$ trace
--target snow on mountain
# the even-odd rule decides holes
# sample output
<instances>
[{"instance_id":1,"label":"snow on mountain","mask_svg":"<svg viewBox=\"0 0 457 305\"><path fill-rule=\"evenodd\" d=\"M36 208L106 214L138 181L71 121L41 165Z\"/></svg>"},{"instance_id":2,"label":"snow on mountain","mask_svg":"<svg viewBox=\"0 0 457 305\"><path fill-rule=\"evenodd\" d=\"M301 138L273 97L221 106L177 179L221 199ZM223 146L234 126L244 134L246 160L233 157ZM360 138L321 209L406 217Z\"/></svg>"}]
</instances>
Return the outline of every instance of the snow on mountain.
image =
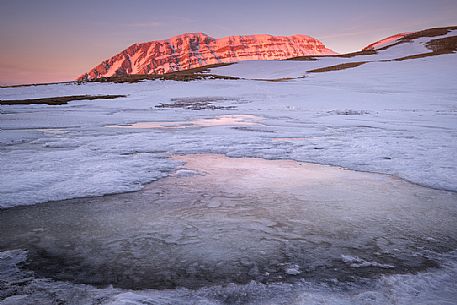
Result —
<instances>
[{"instance_id":1,"label":"snow on mountain","mask_svg":"<svg viewBox=\"0 0 457 305\"><path fill-rule=\"evenodd\" d=\"M244 36L230 36L219 39L213 38L203 33L187 33L164 40L154 41L132 45L118 54L103 62L78 78L78 80L87 80L104 77L133 74L161 74L215 64L236 62L246 60L277 60L300 56L313 55L331 55L337 53L325 47L323 43L316 39L305 35L281 36L275 36L264 34Z\"/></svg>"}]
</instances>

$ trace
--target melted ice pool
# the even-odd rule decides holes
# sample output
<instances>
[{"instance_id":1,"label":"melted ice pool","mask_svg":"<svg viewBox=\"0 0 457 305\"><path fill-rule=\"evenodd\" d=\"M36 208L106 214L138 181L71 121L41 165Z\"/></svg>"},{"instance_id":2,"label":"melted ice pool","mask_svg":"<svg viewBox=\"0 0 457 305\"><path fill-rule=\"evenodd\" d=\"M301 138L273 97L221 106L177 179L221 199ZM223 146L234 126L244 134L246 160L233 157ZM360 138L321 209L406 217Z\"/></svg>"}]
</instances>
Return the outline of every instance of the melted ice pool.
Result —
<instances>
[{"instance_id":1,"label":"melted ice pool","mask_svg":"<svg viewBox=\"0 0 457 305\"><path fill-rule=\"evenodd\" d=\"M29 251L26 267L39 275L74 282L134 289L149 288L159 289L180 287L195 288L232 283L263 283L296 282L303 279L324 283L341 282L352 282L385 274L412 273L441 265L431 254L445 253L457 248L457 194L421 187L390 176L358 172L334 167L288 161L247 158L229 158L219 155L188 155L174 157L183 162L183 167L172 176L150 184L138 192L92 198L75 199L32 206L0 210L0 250L25 249Z\"/></svg>"},{"instance_id":2,"label":"melted ice pool","mask_svg":"<svg viewBox=\"0 0 457 305\"><path fill-rule=\"evenodd\" d=\"M138 122L133 124L125 125L110 125L106 127L124 128L145 129L168 128L178 128L201 127L224 126L247 126L258 125L261 118L257 116L253 115L224 115L212 118L208 118L196 119L188 121L172 121L142 122Z\"/></svg>"}]
</instances>

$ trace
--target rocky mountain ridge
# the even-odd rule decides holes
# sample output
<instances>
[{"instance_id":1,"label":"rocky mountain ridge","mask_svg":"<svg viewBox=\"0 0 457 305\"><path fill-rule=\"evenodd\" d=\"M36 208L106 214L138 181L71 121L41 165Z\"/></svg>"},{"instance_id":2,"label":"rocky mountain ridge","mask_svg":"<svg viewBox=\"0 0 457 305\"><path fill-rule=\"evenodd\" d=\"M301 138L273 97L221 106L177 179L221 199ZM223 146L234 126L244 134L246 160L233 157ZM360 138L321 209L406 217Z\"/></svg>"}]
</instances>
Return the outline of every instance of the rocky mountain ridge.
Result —
<instances>
[{"instance_id":1,"label":"rocky mountain ridge","mask_svg":"<svg viewBox=\"0 0 457 305\"><path fill-rule=\"evenodd\" d=\"M106 77L140 74L157 75L217 64L236 62L246 60L280 60L299 56L314 55L332 55L337 53L325 47L323 43L316 39L306 35L276 36L265 34L242 36L230 36L218 39L213 38L203 33L186 33L168 39L134 44L126 49L103 62L78 78L82 81Z\"/></svg>"}]
</instances>

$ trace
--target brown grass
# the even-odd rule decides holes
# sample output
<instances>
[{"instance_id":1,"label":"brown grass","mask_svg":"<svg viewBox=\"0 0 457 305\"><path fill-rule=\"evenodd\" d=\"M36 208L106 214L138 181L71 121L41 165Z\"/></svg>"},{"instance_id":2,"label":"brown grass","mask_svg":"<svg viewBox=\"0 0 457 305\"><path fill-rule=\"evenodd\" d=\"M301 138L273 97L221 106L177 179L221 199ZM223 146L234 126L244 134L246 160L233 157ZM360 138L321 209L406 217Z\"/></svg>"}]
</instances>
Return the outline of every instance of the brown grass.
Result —
<instances>
[{"instance_id":1,"label":"brown grass","mask_svg":"<svg viewBox=\"0 0 457 305\"><path fill-rule=\"evenodd\" d=\"M360 51L355 52L339 55L334 55L334 57L341 58L351 58L356 56L367 55L373 55L377 54L377 51L375 50L362 50Z\"/></svg>"},{"instance_id":2,"label":"brown grass","mask_svg":"<svg viewBox=\"0 0 457 305\"><path fill-rule=\"evenodd\" d=\"M306 71L309 73L316 73L333 71L337 71L358 67L368 62L364 61L362 62L353 62L340 64L332 66L329 66L312 70Z\"/></svg>"},{"instance_id":3,"label":"brown grass","mask_svg":"<svg viewBox=\"0 0 457 305\"><path fill-rule=\"evenodd\" d=\"M319 57L323 57L322 56L316 55L309 55L307 56L299 56L286 59L284 60L291 61L314 61L318 60Z\"/></svg>"},{"instance_id":4,"label":"brown grass","mask_svg":"<svg viewBox=\"0 0 457 305\"><path fill-rule=\"evenodd\" d=\"M397 45L410 42L415 39L417 39L425 37L434 37L444 35L448 33L449 31L457 29L457 26L449 26L451 27L436 28L432 28L421 31L416 32L409 34L402 38L397 42L379 49L380 50L386 50L391 47Z\"/></svg>"},{"instance_id":5,"label":"brown grass","mask_svg":"<svg viewBox=\"0 0 457 305\"><path fill-rule=\"evenodd\" d=\"M285 82L295 79L300 78L304 78L302 77L293 78L291 77L282 77L284 78L270 79L251 79L256 81L273 82Z\"/></svg>"},{"instance_id":6,"label":"brown grass","mask_svg":"<svg viewBox=\"0 0 457 305\"><path fill-rule=\"evenodd\" d=\"M59 97L43 98L35 99L13 100L0 100L0 105L26 105L33 104L56 105L61 105L66 104L71 101L80 100L84 100L107 99L114 99L119 98L126 97L126 95L98 95L94 96L90 95L79 95L75 96L65 96Z\"/></svg>"},{"instance_id":7,"label":"brown grass","mask_svg":"<svg viewBox=\"0 0 457 305\"><path fill-rule=\"evenodd\" d=\"M457 52L457 36L450 37L438 39L434 39L428 42L425 46L429 49L433 51L431 52L413 55L408 56L396 59L394 60L399 61L414 59L423 58L431 56L443 55L452 53Z\"/></svg>"},{"instance_id":8,"label":"brown grass","mask_svg":"<svg viewBox=\"0 0 457 305\"><path fill-rule=\"evenodd\" d=\"M41 83L24 84L10 85L0 86L0 88L15 88L22 87L39 86L51 85L58 84L71 84L75 82L71 81L71 82L66 81L64 82L59 82Z\"/></svg>"},{"instance_id":9,"label":"brown grass","mask_svg":"<svg viewBox=\"0 0 457 305\"><path fill-rule=\"evenodd\" d=\"M407 35L402 39L415 39L425 37L432 37L441 36L446 34L450 31L453 30L457 30L457 26L448 26L450 27L436 28L432 28L421 31L415 32Z\"/></svg>"}]
</instances>

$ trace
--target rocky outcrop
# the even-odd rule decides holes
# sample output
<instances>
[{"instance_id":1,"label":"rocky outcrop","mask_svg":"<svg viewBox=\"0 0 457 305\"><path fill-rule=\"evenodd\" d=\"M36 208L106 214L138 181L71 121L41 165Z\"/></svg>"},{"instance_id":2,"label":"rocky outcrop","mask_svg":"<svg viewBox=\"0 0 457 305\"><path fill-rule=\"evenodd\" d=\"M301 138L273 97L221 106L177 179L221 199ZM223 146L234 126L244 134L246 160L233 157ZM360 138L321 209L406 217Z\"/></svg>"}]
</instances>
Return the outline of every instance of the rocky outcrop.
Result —
<instances>
[{"instance_id":1,"label":"rocky outcrop","mask_svg":"<svg viewBox=\"0 0 457 305\"><path fill-rule=\"evenodd\" d=\"M103 77L120 76L134 74L162 74L222 63L228 63L246 60L280 60L299 56L314 55L332 55L337 53L325 47L323 43L316 39L305 35L283 36L262 35L232 36L216 39L202 33L187 33L165 40L147 42L132 45L123 51L100 64L78 78L78 80L89 80Z\"/></svg>"},{"instance_id":2,"label":"rocky outcrop","mask_svg":"<svg viewBox=\"0 0 457 305\"><path fill-rule=\"evenodd\" d=\"M381 49L379 48L385 47L390 44L398 41L408 35L412 33L399 33L380 40L373 43L369 45L362 49L363 51Z\"/></svg>"}]
</instances>

